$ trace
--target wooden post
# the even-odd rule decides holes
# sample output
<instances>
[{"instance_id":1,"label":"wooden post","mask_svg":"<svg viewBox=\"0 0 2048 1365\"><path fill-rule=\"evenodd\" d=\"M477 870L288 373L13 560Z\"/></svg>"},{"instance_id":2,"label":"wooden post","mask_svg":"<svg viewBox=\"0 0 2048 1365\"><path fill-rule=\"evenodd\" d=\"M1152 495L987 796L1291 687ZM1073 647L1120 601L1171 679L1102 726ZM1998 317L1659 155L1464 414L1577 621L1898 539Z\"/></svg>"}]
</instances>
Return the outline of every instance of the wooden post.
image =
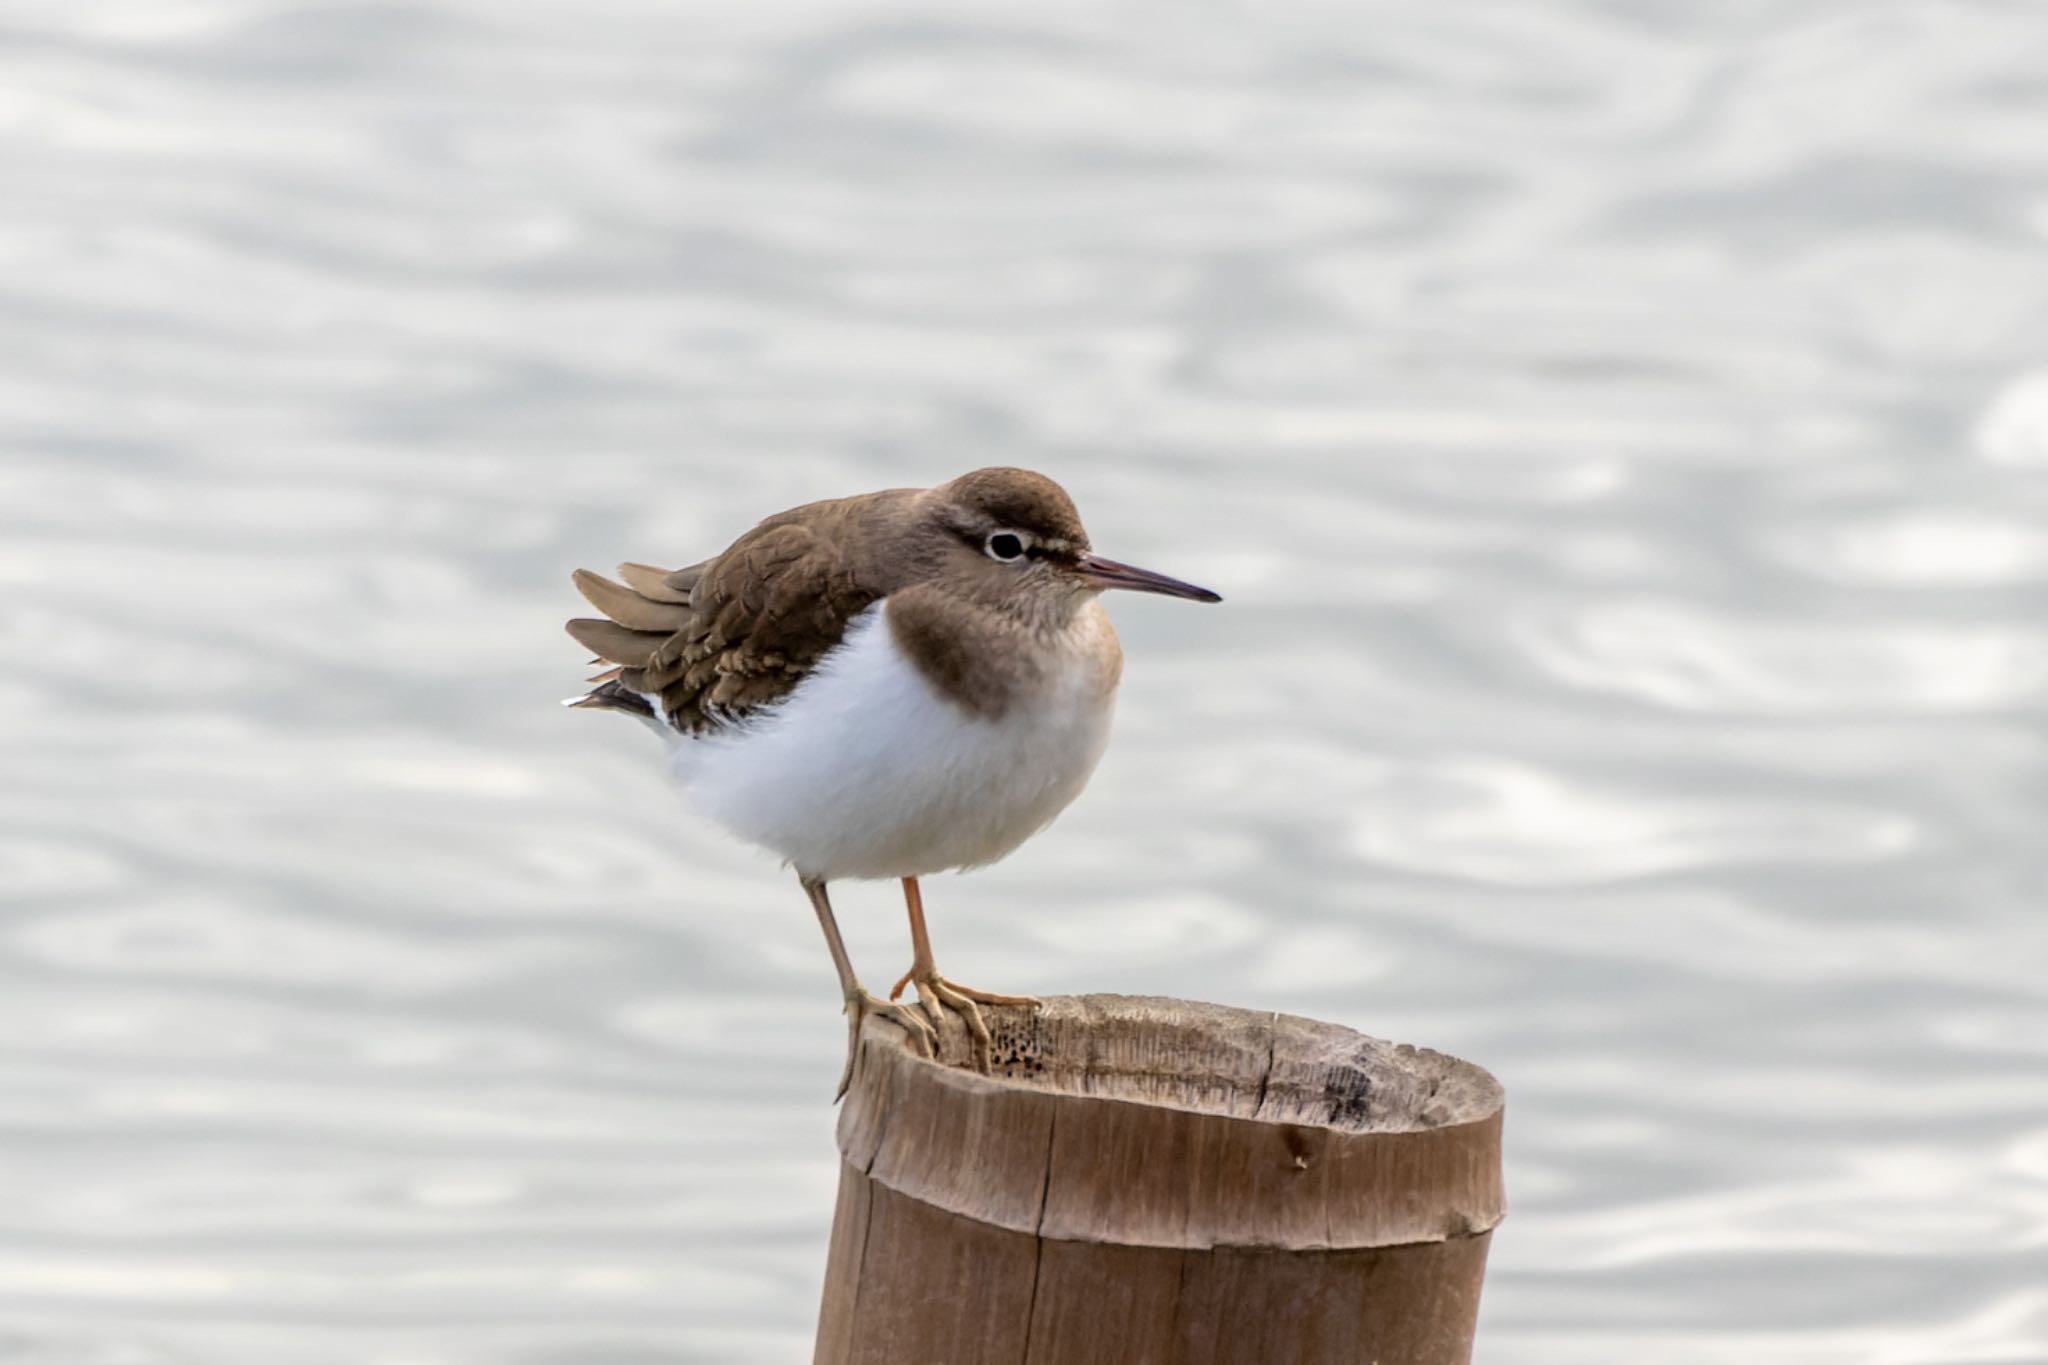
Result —
<instances>
[{"instance_id":1,"label":"wooden post","mask_svg":"<svg viewBox=\"0 0 2048 1365\"><path fill-rule=\"evenodd\" d=\"M1439 1053L1380 1041L1308 1019L1158 998L1099 995L1048 999L1039 1011L983 1008L996 1042L994 1076L969 1069L965 1029L949 1018L939 1062L919 1058L896 1025L870 1018L837 1130L843 1164L814 1359L816 1365L1458 1365L1468 1363L1490 1230L1505 1212L1500 1163L1502 1090L1484 1070Z\"/></svg>"}]
</instances>

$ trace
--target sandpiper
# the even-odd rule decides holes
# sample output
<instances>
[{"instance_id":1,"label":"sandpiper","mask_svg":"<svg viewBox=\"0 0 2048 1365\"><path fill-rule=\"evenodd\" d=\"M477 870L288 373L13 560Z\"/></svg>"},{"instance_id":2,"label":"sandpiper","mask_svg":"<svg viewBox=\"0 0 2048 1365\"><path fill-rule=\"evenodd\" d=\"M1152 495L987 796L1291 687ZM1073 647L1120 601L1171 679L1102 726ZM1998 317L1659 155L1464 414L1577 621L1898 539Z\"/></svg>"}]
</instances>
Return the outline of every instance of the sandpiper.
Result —
<instances>
[{"instance_id":1,"label":"sandpiper","mask_svg":"<svg viewBox=\"0 0 2048 1365\"><path fill-rule=\"evenodd\" d=\"M1048 825L1082 790L1105 747L1123 656L1098 594L1116 587L1216 603L1210 590L1095 555L1070 497L1048 477L1022 469L989 467L928 489L895 489L804 505L765 519L717 556L674 572L631 562L618 567L622 583L579 569L574 583L604 617L569 620L567 631L609 667L573 705L625 711L652 726L668 744L670 771L696 808L735 835L780 855L796 872L822 926L847 1004L849 1045L844 1093L863 1015L878 1011L897 1021L930 1055L944 1007L960 1013L986 1066L990 1038L976 1003L1033 1005L1032 999L969 989L938 973L924 919L918 877L996 862ZM840 878L901 880L909 917L912 965L883 1001L861 986L835 923L826 884ZM897 1001L908 984L930 1021Z\"/></svg>"}]
</instances>

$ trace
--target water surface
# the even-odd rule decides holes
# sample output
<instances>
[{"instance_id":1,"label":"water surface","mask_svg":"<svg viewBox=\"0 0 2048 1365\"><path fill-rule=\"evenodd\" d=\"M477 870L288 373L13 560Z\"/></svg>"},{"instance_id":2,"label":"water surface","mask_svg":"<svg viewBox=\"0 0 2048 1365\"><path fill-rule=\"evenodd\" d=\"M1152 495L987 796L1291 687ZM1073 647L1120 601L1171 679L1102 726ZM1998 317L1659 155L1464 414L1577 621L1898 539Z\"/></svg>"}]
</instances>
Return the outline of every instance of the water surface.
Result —
<instances>
[{"instance_id":1,"label":"water surface","mask_svg":"<svg viewBox=\"0 0 2048 1365\"><path fill-rule=\"evenodd\" d=\"M1229 604L1116 603L1130 661L1116 743L1080 807L1005 865L927 888L947 969L994 990L1159 992L1308 1013L1482 1061L1508 1085L1511 1216L1497 1237L1479 1351L1487 1365L1926 1365L2048 1361L2048 735L2048 11L2027 3L1128 6L529 4L111 0L13 11L0 42L0 763L0 1358L23 1365L738 1365L806 1360L835 1178L829 1099L843 1037L829 965L793 879L682 817L637 726L552 706L575 685L570 567L694 560L786 504L1016 462L1065 481L1104 551L1219 587ZM908 952L892 890L840 895L863 972L886 982Z\"/></svg>"}]
</instances>

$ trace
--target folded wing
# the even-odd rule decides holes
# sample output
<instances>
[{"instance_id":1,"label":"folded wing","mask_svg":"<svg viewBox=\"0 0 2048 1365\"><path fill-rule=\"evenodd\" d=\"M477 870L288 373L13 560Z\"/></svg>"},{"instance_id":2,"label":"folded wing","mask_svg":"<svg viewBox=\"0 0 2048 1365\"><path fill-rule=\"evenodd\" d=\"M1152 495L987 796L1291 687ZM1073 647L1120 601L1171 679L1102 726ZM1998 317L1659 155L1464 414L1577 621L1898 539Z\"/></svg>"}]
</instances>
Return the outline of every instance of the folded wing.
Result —
<instances>
[{"instance_id":1,"label":"folded wing","mask_svg":"<svg viewBox=\"0 0 2048 1365\"><path fill-rule=\"evenodd\" d=\"M626 711L659 719L686 736L741 722L786 697L843 637L848 623L885 593L885 585L851 564L829 537L799 520L770 519L714 559L673 572L634 562L619 566L620 582L581 569L572 576L579 591L603 616L569 620L566 631L610 668L590 680L597 686L573 705Z\"/></svg>"}]
</instances>

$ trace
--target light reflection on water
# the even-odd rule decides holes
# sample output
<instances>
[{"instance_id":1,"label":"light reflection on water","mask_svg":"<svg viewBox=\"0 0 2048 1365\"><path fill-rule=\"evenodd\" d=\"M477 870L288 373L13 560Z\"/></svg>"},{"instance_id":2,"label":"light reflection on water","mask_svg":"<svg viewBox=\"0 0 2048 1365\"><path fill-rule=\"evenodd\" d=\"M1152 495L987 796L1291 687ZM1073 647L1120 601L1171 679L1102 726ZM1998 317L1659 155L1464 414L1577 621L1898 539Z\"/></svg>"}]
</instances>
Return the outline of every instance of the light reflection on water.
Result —
<instances>
[{"instance_id":1,"label":"light reflection on water","mask_svg":"<svg viewBox=\"0 0 2048 1365\"><path fill-rule=\"evenodd\" d=\"M1077 814L1004 866L929 889L949 967L992 988L1148 990L1296 1010L1472 1056L1509 1085L1512 1216L1497 1240L1479 1358L1504 1365L2048 1362L2048 847L2039 835L2048 779L2048 153L2038 72L2048 18L2027 5L1295 7L1249 14L1048 5L994 19L937 8L111 3L24 19L0 55L2 309L0 974L0 1357L30 1365L760 1362L805 1359L834 1177L828 1096L842 1038L825 957L787 877L682 818L638 729L551 706L577 679L569 566L696 557L785 504L1011 461L1063 478L1107 551L1219 586L1227 607L1118 603L1130 663L1117 743ZM887 887L841 897L867 976L893 976L905 944Z\"/></svg>"}]
</instances>

